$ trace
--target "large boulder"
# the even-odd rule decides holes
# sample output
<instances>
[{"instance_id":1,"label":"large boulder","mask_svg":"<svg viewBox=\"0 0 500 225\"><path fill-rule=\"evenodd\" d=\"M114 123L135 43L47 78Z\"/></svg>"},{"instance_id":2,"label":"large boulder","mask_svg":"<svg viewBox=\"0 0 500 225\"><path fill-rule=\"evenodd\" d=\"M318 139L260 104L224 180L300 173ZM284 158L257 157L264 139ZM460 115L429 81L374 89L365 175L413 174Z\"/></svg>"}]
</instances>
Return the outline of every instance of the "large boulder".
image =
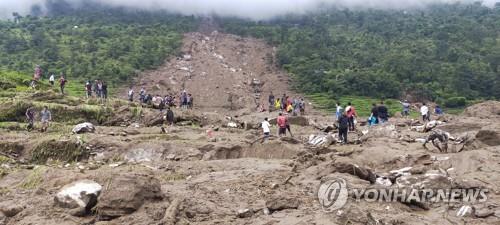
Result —
<instances>
[{"instance_id":1,"label":"large boulder","mask_svg":"<svg viewBox=\"0 0 500 225\"><path fill-rule=\"evenodd\" d=\"M91 180L80 180L72 183L68 184L61 188L59 192L55 195L54 200L59 207L72 209L79 208L84 208L89 210L97 204L97 199L100 194L102 189L101 185Z\"/></svg>"},{"instance_id":2,"label":"large boulder","mask_svg":"<svg viewBox=\"0 0 500 225\"><path fill-rule=\"evenodd\" d=\"M271 213L275 211L278 211L288 209L297 209L299 206L299 200L295 198L286 198L279 197L268 200L265 204L267 209L268 208Z\"/></svg>"},{"instance_id":3,"label":"large boulder","mask_svg":"<svg viewBox=\"0 0 500 225\"><path fill-rule=\"evenodd\" d=\"M0 223L1 221L2 214L6 217L13 217L19 213L24 210L24 207L17 202L15 201L5 201L1 203L0 204Z\"/></svg>"},{"instance_id":4,"label":"large boulder","mask_svg":"<svg viewBox=\"0 0 500 225\"><path fill-rule=\"evenodd\" d=\"M74 134L87 133L91 133L95 132L95 128L93 124L87 122L76 125L72 130L72 131Z\"/></svg>"},{"instance_id":5,"label":"large boulder","mask_svg":"<svg viewBox=\"0 0 500 225\"><path fill-rule=\"evenodd\" d=\"M164 197L161 191L160 181L157 179L149 175L139 174L119 174L121 175L112 176L99 198L96 209L100 220L110 220L122 216L130 214L136 211L146 202L163 200Z\"/></svg>"}]
</instances>

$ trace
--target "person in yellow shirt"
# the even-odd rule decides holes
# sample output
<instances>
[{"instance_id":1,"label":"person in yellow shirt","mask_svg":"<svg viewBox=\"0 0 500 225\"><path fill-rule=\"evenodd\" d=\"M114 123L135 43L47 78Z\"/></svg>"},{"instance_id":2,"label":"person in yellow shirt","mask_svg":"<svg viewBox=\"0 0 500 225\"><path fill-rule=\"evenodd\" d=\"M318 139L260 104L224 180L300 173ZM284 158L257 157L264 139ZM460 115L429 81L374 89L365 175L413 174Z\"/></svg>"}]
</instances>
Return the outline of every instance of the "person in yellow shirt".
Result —
<instances>
[{"instance_id":1,"label":"person in yellow shirt","mask_svg":"<svg viewBox=\"0 0 500 225\"><path fill-rule=\"evenodd\" d=\"M280 110L281 108L281 103L280 98L277 98L274 105L276 110Z\"/></svg>"}]
</instances>

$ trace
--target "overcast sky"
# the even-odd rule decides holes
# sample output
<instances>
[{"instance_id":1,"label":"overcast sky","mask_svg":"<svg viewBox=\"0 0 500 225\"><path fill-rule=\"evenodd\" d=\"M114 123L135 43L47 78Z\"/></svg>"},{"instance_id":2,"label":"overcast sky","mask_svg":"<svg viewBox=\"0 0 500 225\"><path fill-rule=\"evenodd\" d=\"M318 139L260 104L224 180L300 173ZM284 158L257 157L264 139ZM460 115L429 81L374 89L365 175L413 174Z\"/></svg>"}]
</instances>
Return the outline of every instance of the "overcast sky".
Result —
<instances>
[{"instance_id":1,"label":"overcast sky","mask_svg":"<svg viewBox=\"0 0 500 225\"><path fill-rule=\"evenodd\" d=\"M333 4L338 6L351 8L406 9L425 6L432 3L472 2L476 0L96 0L96 1L115 6L125 6L143 9L164 9L189 15L204 15L214 13L219 15L234 16L256 19L267 19L274 16L292 12L297 13L302 13L315 10L322 4ZM10 17L13 12L28 13L31 6L35 4L39 4L43 5L44 0L0 0L0 16L6 17ZM492 6L499 0L482 0L485 5ZM85 2L85 0L66 0L70 2L77 3Z\"/></svg>"}]
</instances>

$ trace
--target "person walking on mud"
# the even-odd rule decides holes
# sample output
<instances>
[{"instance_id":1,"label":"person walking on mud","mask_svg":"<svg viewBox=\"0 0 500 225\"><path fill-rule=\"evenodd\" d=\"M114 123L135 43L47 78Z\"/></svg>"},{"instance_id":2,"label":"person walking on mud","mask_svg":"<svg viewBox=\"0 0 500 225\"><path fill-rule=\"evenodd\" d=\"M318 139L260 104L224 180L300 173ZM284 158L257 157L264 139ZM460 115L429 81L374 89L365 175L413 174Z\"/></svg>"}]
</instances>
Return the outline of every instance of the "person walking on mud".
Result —
<instances>
[{"instance_id":1,"label":"person walking on mud","mask_svg":"<svg viewBox=\"0 0 500 225\"><path fill-rule=\"evenodd\" d=\"M30 131L34 129L35 113L35 109L33 107L29 107L25 113L28 124L27 126L27 130Z\"/></svg>"},{"instance_id":2,"label":"person walking on mud","mask_svg":"<svg viewBox=\"0 0 500 225\"><path fill-rule=\"evenodd\" d=\"M175 121L174 113L170 107L168 107L166 113L165 117L164 115L164 119L166 122L167 126L173 126ZM161 129L163 133L166 133L166 130L163 125L161 128Z\"/></svg>"},{"instance_id":3,"label":"person walking on mud","mask_svg":"<svg viewBox=\"0 0 500 225\"><path fill-rule=\"evenodd\" d=\"M47 106L44 106L44 107L40 114L41 120L42 125L41 132L46 132L49 126L49 124L52 119L51 112L49 111Z\"/></svg>"},{"instance_id":4,"label":"person walking on mud","mask_svg":"<svg viewBox=\"0 0 500 225\"><path fill-rule=\"evenodd\" d=\"M347 144L348 140L347 138L349 125L349 120L347 115L346 112L343 112L339 119L338 124L339 122L339 138L342 144Z\"/></svg>"},{"instance_id":5,"label":"person walking on mud","mask_svg":"<svg viewBox=\"0 0 500 225\"><path fill-rule=\"evenodd\" d=\"M278 131L278 135L279 137L286 136L286 132L287 128L286 123L287 125L287 118L282 114L284 113L280 112L278 117L277 119Z\"/></svg>"},{"instance_id":6,"label":"person walking on mud","mask_svg":"<svg viewBox=\"0 0 500 225\"><path fill-rule=\"evenodd\" d=\"M270 135L270 126L271 126L269 122L268 123L268 119L267 116L261 124L261 126L263 130L263 134L264 136L261 142L262 143L269 139Z\"/></svg>"}]
</instances>

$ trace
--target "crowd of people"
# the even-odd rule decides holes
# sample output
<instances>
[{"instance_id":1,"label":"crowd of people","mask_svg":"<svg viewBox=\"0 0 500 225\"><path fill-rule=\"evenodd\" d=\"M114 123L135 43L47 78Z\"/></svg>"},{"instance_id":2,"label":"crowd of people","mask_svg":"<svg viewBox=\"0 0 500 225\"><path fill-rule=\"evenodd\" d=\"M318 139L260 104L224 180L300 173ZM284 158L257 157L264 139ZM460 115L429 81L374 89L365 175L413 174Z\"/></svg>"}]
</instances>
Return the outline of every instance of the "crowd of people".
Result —
<instances>
[{"instance_id":1,"label":"crowd of people","mask_svg":"<svg viewBox=\"0 0 500 225\"><path fill-rule=\"evenodd\" d=\"M142 104L150 105L154 108L157 108L163 111L164 109L174 107L179 107L183 109L192 109L194 100L193 96L185 90L181 91L181 92L178 96L171 94L166 95L162 97L162 96L158 94L154 94L147 93L146 88L142 87L139 92L139 96L137 100ZM127 94L129 102L133 102L136 100L134 96L135 96L135 91L133 87L130 87Z\"/></svg>"},{"instance_id":2,"label":"crowd of people","mask_svg":"<svg viewBox=\"0 0 500 225\"><path fill-rule=\"evenodd\" d=\"M86 97L88 99L93 97L94 96L101 100L102 102L106 101L106 100L108 96L108 89L107 84L106 82L99 79L98 79L93 82L89 80L85 83L85 87Z\"/></svg>"},{"instance_id":3,"label":"crowd of people","mask_svg":"<svg viewBox=\"0 0 500 225\"><path fill-rule=\"evenodd\" d=\"M286 96L280 99L275 99L272 93L269 96L269 104L279 111L279 115L277 119L278 133L278 137L286 136L286 130L291 134L288 116L290 112L294 116L299 114L303 115L305 103L303 99L291 99ZM348 133L356 131L357 118L359 117L355 107L351 102L348 102L346 106L342 106L340 102L336 102L335 125L338 129L339 140L343 144L348 144ZM387 107L382 100L379 104L373 103L367 122L368 126L374 126L388 122L390 116L388 107ZM426 103L422 103L420 109L419 109L422 121L423 123L430 121L431 111ZM400 101L402 108L401 115L406 118L409 117L411 111L412 105L408 100ZM267 118L265 118L261 125L264 135L263 141L268 139L270 135L270 125ZM440 106L436 105L434 109L434 114L438 116L442 115L443 111Z\"/></svg>"},{"instance_id":4,"label":"crowd of people","mask_svg":"<svg viewBox=\"0 0 500 225\"><path fill-rule=\"evenodd\" d=\"M303 98L295 97L297 98L292 98L288 96L284 93L281 98L277 98L273 95L272 91L268 98L269 108L269 112L271 112L275 110L278 111L284 112L294 115L292 116L303 115L305 114L305 102Z\"/></svg>"},{"instance_id":5,"label":"crowd of people","mask_svg":"<svg viewBox=\"0 0 500 225\"><path fill-rule=\"evenodd\" d=\"M43 72L42 68L38 65L36 65L34 72L33 77L30 83L30 88L35 89L36 89L39 82L41 82L43 76ZM59 87L61 94L65 94L64 90L66 85L67 81L63 73L61 71L60 76L60 77L58 81L59 83ZM55 84L55 77L54 73L51 73L48 80L50 85L53 87Z\"/></svg>"}]
</instances>

